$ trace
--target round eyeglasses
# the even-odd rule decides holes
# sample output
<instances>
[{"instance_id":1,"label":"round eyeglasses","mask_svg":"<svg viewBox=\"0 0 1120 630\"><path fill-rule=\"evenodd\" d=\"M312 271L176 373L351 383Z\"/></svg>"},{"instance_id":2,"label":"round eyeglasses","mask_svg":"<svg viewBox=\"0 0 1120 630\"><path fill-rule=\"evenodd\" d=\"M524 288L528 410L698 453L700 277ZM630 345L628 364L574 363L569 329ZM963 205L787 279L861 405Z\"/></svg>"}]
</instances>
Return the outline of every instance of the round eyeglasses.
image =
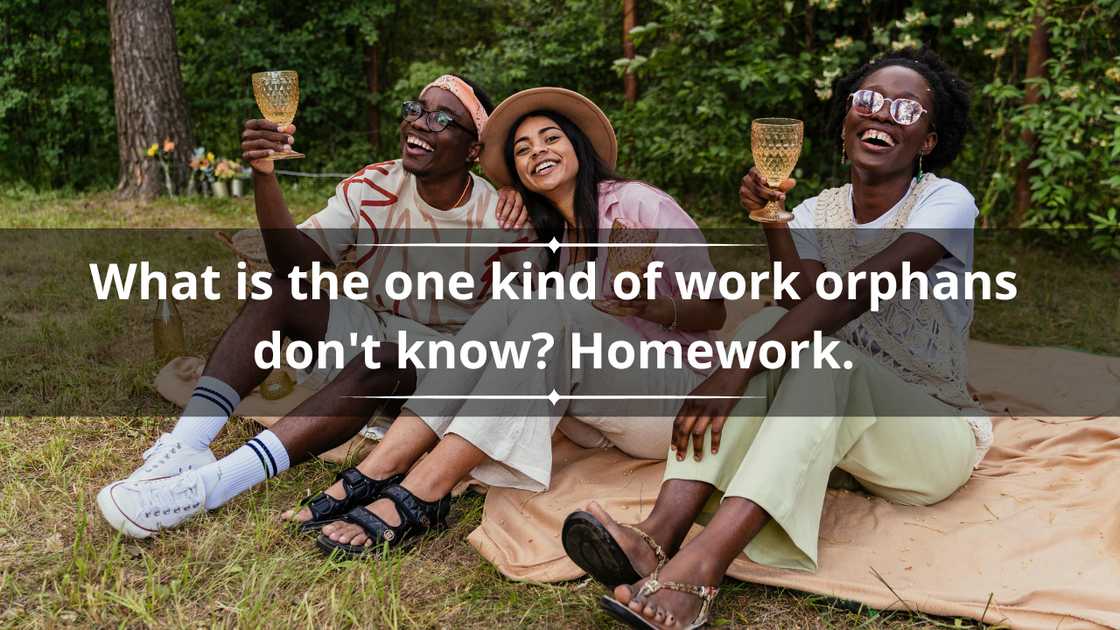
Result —
<instances>
[{"instance_id":1,"label":"round eyeglasses","mask_svg":"<svg viewBox=\"0 0 1120 630\"><path fill-rule=\"evenodd\" d=\"M433 111L425 110L422 104L417 101L405 101L401 107L401 116L403 120L411 122L417 120L422 116L426 116L426 122L429 129L434 132L441 132L449 126L456 126L471 135L477 135L475 131L467 128L455 120L452 115L444 111L437 110Z\"/></svg>"},{"instance_id":2,"label":"round eyeglasses","mask_svg":"<svg viewBox=\"0 0 1120 630\"><path fill-rule=\"evenodd\" d=\"M918 101L906 98L891 99L876 91L863 89L856 91L849 95L851 106L858 115L865 116L870 116L881 110L885 103L890 103L889 112L892 119L900 125L908 126L917 122L922 115L929 112Z\"/></svg>"}]
</instances>

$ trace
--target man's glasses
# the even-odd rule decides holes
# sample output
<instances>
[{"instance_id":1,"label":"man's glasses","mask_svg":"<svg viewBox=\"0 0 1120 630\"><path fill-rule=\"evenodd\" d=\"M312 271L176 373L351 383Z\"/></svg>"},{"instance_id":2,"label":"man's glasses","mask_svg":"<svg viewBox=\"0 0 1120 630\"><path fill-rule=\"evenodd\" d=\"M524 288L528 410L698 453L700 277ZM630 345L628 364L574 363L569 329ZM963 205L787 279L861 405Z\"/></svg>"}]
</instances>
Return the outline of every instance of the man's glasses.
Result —
<instances>
[{"instance_id":1,"label":"man's glasses","mask_svg":"<svg viewBox=\"0 0 1120 630\"><path fill-rule=\"evenodd\" d=\"M469 134L476 135L476 133L457 122L452 115L446 112L437 110L433 111L425 110L420 102L416 101L407 101L402 104L401 111L401 115L403 120L411 122L417 120L422 116L426 116L426 122L429 129L434 132L441 132L451 125L458 127Z\"/></svg>"},{"instance_id":2,"label":"man's glasses","mask_svg":"<svg viewBox=\"0 0 1120 630\"><path fill-rule=\"evenodd\" d=\"M859 90L852 93L849 97L852 107L856 113L862 116L870 116L881 110L885 103L890 103L889 112L892 119L900 125L908 126L917 122L922 114L929 113L918 101L906 98L891 99L874 90Z\"/></svg>"}]
</instances>

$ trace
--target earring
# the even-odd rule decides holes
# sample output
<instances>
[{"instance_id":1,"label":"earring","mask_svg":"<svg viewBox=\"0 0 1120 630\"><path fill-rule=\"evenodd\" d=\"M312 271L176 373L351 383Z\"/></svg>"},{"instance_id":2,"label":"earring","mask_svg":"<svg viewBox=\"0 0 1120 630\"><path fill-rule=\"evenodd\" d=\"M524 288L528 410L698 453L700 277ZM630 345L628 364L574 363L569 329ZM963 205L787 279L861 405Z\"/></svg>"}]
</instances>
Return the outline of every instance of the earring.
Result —
<instances>
[{"instance_id":1,"label":"earring","mask_svg":"<svg viewBox=\"0 0 1120 630\"><path fill-rule=\"evenodd\" d=\"M846 153L846 142L845 133L846 132L842 131L841 140L842 147L841 164L847 164L848 160Z\"/></svg>"},{"instance_id":2,"label":"earring","mask_svg":"<svg viewBox=\"0 0 1120 630\"><path fill-rule=\"evenodd\" d=\"M919 153L917 180L919 182L921 181L924 175L922 165L922 159L925 153Z\"/></svg>"}]
</instances>

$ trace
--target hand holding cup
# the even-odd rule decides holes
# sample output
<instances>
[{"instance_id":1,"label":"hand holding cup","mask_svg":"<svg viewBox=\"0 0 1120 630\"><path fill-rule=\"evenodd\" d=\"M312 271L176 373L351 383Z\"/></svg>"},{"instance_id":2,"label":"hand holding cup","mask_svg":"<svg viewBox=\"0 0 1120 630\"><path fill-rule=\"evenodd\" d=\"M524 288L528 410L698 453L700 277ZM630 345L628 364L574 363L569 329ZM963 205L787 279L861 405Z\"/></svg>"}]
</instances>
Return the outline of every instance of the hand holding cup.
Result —
<instances>
[{"instance_id":1,"label":"hand holding cup","mask_svg":"<svg viewBox=\"0 0 1120 630\"><path fill-rule=\"evenodd\" d=\"M296 129L295 124L280 125L264 119L252 119L245 122L242 134L241 146L243 159L257 172L263 174L270 174L274 172L274 163L270 156L291 151L292 146L295 140L294 136Z\"/></svg>"},{"instance_id":2,"label":"hand holding cup","mask_svg":"<svg viewBox=\"0 0 1120 630\"><path fill-rule=\"evenodd\" d=\"M786 194L796 185L796 180L792 178L786 178L778 188L771 188L756 167L752 167L742 179L739 191L741 205L751 213L760 211L770 202L776 202L784 211Z\"/></svg>"}]
</instances>

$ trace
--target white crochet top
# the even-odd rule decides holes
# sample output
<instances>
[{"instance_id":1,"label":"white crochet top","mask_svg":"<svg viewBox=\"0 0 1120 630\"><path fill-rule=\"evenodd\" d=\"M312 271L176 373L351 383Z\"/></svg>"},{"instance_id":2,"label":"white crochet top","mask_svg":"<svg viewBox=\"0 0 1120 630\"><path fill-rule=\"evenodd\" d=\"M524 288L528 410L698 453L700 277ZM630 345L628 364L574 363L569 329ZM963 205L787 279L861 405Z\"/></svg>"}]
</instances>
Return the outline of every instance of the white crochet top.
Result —
<instances>
[{"instance_id":1,"label":"white crochet top","mask_svg":"<svg viewBox=\"0 0 1120 630\"><path fill-rule=\"evenodd\" d=\"M976 465L983 458L993 442L992 422L966 392L967 363L966 352L967 335L960 335L947 321L944 303L933 299L919 299L915 288L908 299L904 299L900 290L893 299L881 303L878 312L868 311L836 332L836 336L882 364L907 382L920 385L933 397L959 409L971 427L976 439ZM823 263L828 270L844 274L890 245L907 223L921 192L938 179L932 174L926 174L909 192L893 218L872 238L855 238L856 225L851 205L850 184L824 191L818 196L814 216Z\"/></svg>"}]
</instances>

